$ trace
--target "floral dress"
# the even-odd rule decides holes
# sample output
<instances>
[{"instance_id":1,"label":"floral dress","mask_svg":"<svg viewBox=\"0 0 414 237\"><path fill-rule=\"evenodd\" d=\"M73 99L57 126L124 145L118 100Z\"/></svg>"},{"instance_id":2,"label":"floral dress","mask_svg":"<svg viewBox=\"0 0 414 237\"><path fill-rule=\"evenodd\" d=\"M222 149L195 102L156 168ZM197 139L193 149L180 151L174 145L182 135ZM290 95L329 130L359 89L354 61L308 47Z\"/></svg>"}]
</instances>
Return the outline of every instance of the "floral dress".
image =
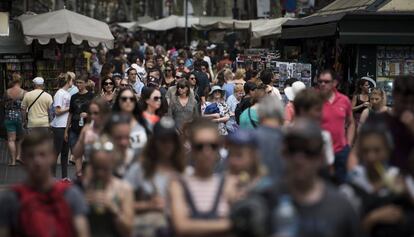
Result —
<instances>
[{"instance_id":1,"label":"floral dress","mask_svg":"<svg viewBox=\"0 0 414 237\"><path fill-rule=\"evenodd\" d=\"M206 102L205 107L204 105L202 109L204 115L204 109L209 105L213 103L217 103L217 107L218 107L220 112L219 113L221 118L226 116L230 117L230 110L228 106L225 102ZM218 130L220 135L228 135L227 127L225 122L221 122L219 123L218 124Z\"/></svg>"}]
</instances>

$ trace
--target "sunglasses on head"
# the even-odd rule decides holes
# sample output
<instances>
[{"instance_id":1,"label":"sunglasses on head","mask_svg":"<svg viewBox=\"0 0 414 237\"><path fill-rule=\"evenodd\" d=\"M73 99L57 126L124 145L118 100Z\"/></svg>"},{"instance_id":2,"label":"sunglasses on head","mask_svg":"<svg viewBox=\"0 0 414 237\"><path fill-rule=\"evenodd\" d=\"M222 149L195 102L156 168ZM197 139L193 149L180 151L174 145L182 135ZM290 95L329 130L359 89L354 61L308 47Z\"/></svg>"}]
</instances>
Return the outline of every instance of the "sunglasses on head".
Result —
<instances>
[{"instance_id":1,"label":"sunglasses on head","mask_svg":"<svg viewBox=\"0 0 414 237\"><path fill-rule=\"evenodd\" d=\"M192 146L195 151L201 151L206 147L208 147L213 150L218 150L219 146L219 144L217 143L194 143Z\"/></svg>"},{"instance_id":2,"label":"sunglasses on head","mask_svg":"<svg viewBox=\"0 0 414 237\"><path fill-rule=\"evenodd\" d=\"M135 98L136 97L131 97L123 96L120 98L122 102L125 102L129 100L129 101L134 102Z\"/></svg>"}]
</instances>

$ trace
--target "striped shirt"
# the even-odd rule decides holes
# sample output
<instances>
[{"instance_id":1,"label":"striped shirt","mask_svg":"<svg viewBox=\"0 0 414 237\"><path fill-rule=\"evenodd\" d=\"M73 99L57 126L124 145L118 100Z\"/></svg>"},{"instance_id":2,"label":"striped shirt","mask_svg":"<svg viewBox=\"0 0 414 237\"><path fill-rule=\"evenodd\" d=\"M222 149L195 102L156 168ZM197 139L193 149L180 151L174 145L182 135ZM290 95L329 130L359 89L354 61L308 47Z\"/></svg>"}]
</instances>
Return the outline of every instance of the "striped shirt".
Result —
<instances>
[{"instance_id":1,"label":"striped shirt","mask_svg":"<svg viewBox=\"0 0 414 237\"><path fill-rule=\"evenodd\" d=\"M191 194L194 204L196 208L199 212L206 212L210 211L213 207L214 203L220 184L221 177L215 174L213 177L206 179L200 179L196 177L192 176L188 176L184 177L186 183ZM217 210L217 215L221 217L226 217L229 212L229 206L224 196L224 191L220 198Z\"/></svg>"}]
</instances>

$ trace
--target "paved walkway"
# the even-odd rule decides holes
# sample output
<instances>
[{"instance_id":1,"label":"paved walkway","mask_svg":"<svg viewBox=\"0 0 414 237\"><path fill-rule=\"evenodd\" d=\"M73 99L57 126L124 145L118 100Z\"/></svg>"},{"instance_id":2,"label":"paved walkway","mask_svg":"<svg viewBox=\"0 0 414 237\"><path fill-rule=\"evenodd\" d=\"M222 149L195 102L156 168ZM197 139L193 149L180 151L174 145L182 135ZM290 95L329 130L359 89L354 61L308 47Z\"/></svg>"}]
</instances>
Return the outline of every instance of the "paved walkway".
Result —
<instances>
[{"instance_id":1,"label":"paved walkway","mask_svg":"<svg viewBox=\"0 0 414 237\"><path fill-rule=\"evenodd\" d=\"M0 189L5 187L11 184L24 180L25 176L23 168L24 167L20 165L14 166L8 166L9 154L7 146L7 144L4 140L0 139ZM75 171L75 170L74 166L70 165L68 167L68 171L69 177L74 177ZM60 165L58 165L57 170L57 177L61 177L61 170Z\"/></svg>"}]
</instances>

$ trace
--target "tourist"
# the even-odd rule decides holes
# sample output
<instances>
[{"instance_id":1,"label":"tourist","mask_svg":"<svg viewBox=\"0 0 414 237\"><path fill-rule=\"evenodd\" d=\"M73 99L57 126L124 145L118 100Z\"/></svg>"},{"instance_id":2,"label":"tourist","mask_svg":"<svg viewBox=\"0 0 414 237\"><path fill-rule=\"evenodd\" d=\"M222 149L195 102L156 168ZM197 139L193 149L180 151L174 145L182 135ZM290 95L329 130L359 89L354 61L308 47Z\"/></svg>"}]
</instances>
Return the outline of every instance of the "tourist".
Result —
<instances>
[{"instance_id":1,"label":"tourist","mask_svg":"<svg viewBox=\"0 0 414 237\"><path fill-rule=\"evenodd\" d=\"M334 73L329 70L323 70L318 77L319 90L325 100L322 112L322 120L321 125L323 129L329 132L333 141L335 156L334 166L335 170L335 177L339 183L343 183L346 179L347 171L346 165L350 151L350 145L352 145L355 133L355 125L352 112L352 106L350 101L347 97L336 90L337 81L334 77Z\"/></svg>"},{"instance_id":2,"label":"tourist","mask_svg":"<svg viewBox=\"0 0 414 237\"><path fill-rule=\"evenodd\" d=\"M360 120L359 121L361 127L368 119L369 119L377 113L383 113L388 111L389 109L386 105L386 100L385 93L383 90L375 88L371 92L369 96L369 107L363 110L360 116Z\"/></svg>"},{"instance_id":3,"label":"tourist","mask_svg":"<svg viewBox=\"0 0 414 237\"><path fill-rule=\"evenodd\" d=\"M1 236L50 236L51 233L56 236L70 236L89 237L89 232L88 223L86 216L88 210L85 202L79 190L75 187L66 182L56 181L52 174L52 168L55 163L55 154L53 146L53 140L49 133L43 130L36 130L26 135L22 143L22 158L24 165L26 176L25 181L15 186L0 193L0 232Z\"/></svg>"},{"instance_id":4,"label":"tourist","mask_svg":"<svg viewBox=\"0 0 414 237\"><path fill-rule=\"evenodd\" d=\"M146 143L148 139L149 130L146 119L144 118L136 97L131 89L126 88L120 90L114 104L113 109L113 113L120 113L124 114L129 117L130 125L130 132L129 136L130 144L128 144L128 148L132 149L134 156L140 154Z\"/></svg>"},{"instance_id":5,"label":"tourist","mask_svg":"<svg viewBox=\"0 0 414 237\"><path fill-rule=\"evenodd\" d=\"M176 126L171 117L163 117L154 127L153 134L149 140L140 159L132 165L124 178L133 186L135 195L135 217L134 226L135 232L133 236L168 236L171 232L168 220L169 209L167 204L168 200L168 191L171 180L177 178L184 171L187 162L183 153L183 144L176 130Z\"/></svg>"},{"instance_id":6,"label":"tourist","mask_svg":"<svg viewBox=\"0 0 414 237\"><path fill-rule=\"evenodd\" d=\"M209 100L206 104L205 108L202 111L202 116L218 124L218 128L220 136L221 135L227 135L228 133L226 126L226 122L230 119L230 112L228 107L226 103L225 102L225 91L220 88L220 86L213 86L209 94Z\"/></svg>"},{"instance_id":7,"label":"tourist","mask_svg":"<svg viewBox=\"0 0 414 237\"><path fill-rule=\"evenodd\" d=\"M369 81L368 81L363 78L362 78L358 81L356 91L352 98L352 108L354 115L355 121L358 125L359 124L361 115L364 110L369 107L369 101L370 85Z\"/></svg>"},{"instance_id":8,"label":"tourist","mask_svg":"<svg viewBox=\"0 0 414 237\"><path fill-rule=\"evenodd\" d=\"M4 110L5 115L4 119L4 125L6 129L7 133L7 143L10 154L11 160L8 164L11 166L14 166L18 163L22 163L20 155L20 138L24 133L22 111L21 112L22 102L26 91L21 88L21 82L18 77L9 83L9 89L7 89L4 98Z\"/></svg>"},{"instance_id":9,"label":"tourist","mask_svg":"<svg viewBox=\"0 0 414 237\"><path fill-rule=\"evenodd\" d=\"M50 127L49 121L50 117L50 108L52 107L53 101L52 96L44 90L44 79L41 77L37 77L33 79L34 86L34 90L27 92L24 96L21 104L22 108L23 121L26 125L29 131L40 130L48 132ZM27 124L25 121L27 118Z\"/></svg>"},{"instance_id":10,"label":"tourist","mask_svg":"<svg viewBox=\"0 0 414 237\"><path fill-rule=\"evenodd\" d=\"M92 100L95 95L87 90L86 85L88 79L87 75L83 75L76 79L76 85L78 88L79 92L72 96L70 101L69 114L65 131L65 139L69 144L70 149L73 150L78 140L80 133L86 122L88 115L89 104ZM80 177L82 173L82 157L74 157L75 162L76 166L76 172L78 177Z\"/></svg>"},{"instance_id":11,"label":"tourist","mask_svg":"<svg viewBox=\"0 0 414 237\"><path fill-rule=\"evenodd\" d=\"M105 78L102 82L101 88L102 88L101 96L107 103L111 108L114 101L114 97L116 92L115 88L115 81L111 78Z\"/></svg>"},{"instance_id":12,"label":"tourist","mask_svg":"<svg viewBox=\"0 0 414 237\"><path fill-rule=\"evenodd\" d=\"M69 114L71 96L68 90L73 84L73 81L71 77L64 77L62 78L58 78L58 84L60 88L54 96L53 108L54 112L54 117L51 123L52 130L53 134L54 146L56 157L56 163L60 154L61 174L62 178L68 177L67 170L69 150L69 144L64 138L65 131ZM54 175L56 176L56 164L54 169ZM69 81L66 80L69 79Z\"/></svg>"},{"instance_id":13,"label":"tourist","mask_svg":"<svg viewBox=\"0 0 414 237\"><path fill-rule=\"evenodd\" d=\"M115 167L116 163L114 156L114 144L105 136L101 137L91 145L90 161L91 177L87 179L83 179L80 185L82 188L86 199L89 205L88 219L92 237L102 237L119 236L126 237L131 236L134 212L133 211L133 192L131 187L124 181L115 177L112 172Z\"/></svg>"},{"instance_id":14,"label":"tourist","mask_svg":"<svg viewBox=\"0 0 414 237\"><path fill-rule=\"evenodd\" d=\"M285 111L284 113L285 117L285 121L284 124L287 125L288 125L294 120L295 116L295 108L293 102L295 98L295 97L298 93L306 88L306 86L303 82L299 81L297 81L291 84L293 85L290 87L285 88L284 92L287 97L289 102L288 103L285 107Z\"/></svg>"},{"instance_id":15,"label":"tourist","mask_svg":"<svg viewBox=\"0 0 414 237\"><path fill-rule=\"evenodd\" d=\"M174 119L176 125L178 130L181 131L184 124L190 122L199 116L198 104L194 97L190 96L191 91L190 86L190 82L184 79L177 82L177 88L176 93L169 104L168 109L168 115Z\"/></svg>"},{"instance_id":16,"label":"tourist","mask_svg":"<svg viewBox=\"0 0 414 237\"><path fill-rule=\"evenodd\" d=\"M230 232L231 225L228 218L230 197L226 194L234 193L232 184L224 177L213 173L219 158L218 152L220 145L219 135L216 124L208 120L203 119L194 121L189 129L191 145L191 155L194 165L194 174L185 176L179 179L175 179L171 180L169 192L170 200L172 226L178 236L197 236L201 235L208 236L219 236L224 235Z\"/></svg>"}]
</instances>

